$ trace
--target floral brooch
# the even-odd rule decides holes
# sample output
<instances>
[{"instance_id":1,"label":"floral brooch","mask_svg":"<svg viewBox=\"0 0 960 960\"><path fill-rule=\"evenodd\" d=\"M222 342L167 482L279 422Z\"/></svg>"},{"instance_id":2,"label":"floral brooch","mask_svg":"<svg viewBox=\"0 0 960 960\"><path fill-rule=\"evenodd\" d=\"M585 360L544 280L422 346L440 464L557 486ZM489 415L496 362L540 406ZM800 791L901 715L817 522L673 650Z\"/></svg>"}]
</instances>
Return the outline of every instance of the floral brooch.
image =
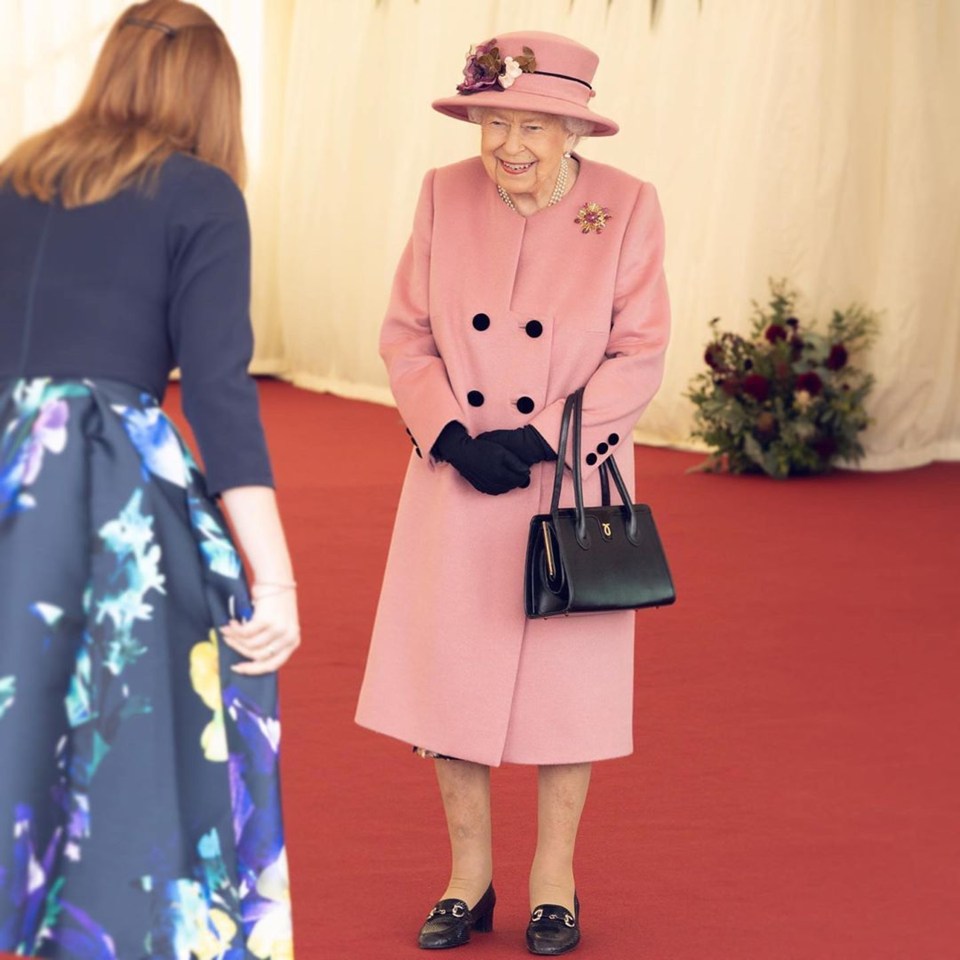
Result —
<instances>
[{"instance_id":1,"label":"floral brooch","mask_svg":"<svg viewBox=\"0 0 960 960\"><path fill-rule=\"evenodd\" d=\"M609 209L595 202L587 202L580 208L574 222L580 227L583 234L594 232L600 235L609 220L613 218Z\"/></svg>"},{"instance_id":2,"label":"floral brooch","mask_svg":"<svg viewBox=\"0 0 960 960\"><path fill-rule=\"evenodd\" d=\"M464 81L457 86L457 91L462 94L470 94L488 90L497 90L509 88L522 73L533 73L536 69L536 63L533 51L528 47L523 47L523 54L515 58L509 56L501 59L496 38L479 45L471 46L466 57L466 64L463 69Z\"/></svg>"}]
</instances>

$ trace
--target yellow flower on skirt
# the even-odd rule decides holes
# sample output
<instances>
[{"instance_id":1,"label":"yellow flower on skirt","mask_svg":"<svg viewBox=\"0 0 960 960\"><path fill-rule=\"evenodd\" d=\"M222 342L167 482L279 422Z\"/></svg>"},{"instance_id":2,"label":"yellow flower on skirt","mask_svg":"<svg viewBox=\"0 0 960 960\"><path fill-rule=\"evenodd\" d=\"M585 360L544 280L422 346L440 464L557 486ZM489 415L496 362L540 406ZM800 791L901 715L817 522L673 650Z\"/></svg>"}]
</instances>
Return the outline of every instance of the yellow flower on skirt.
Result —
<instances>
[{"instance_id":1,"label":"yellow flower on skirt","mask_svg":"<svg viewBox=\"0 0 960 960\"><path fill-rule=\"evenodd\" d=\"M237 925L224 911L217 909L212 909L209 914L209 922L199 937L199 942L193 944L192 949L197 960L219 960L230 947L237 931Z\"/></svg>"},{"instance_id":2,"label":"yellow flower on skirt","mask_svg":"<svg viewBox=\"0 0 960 960\"><path fill-rule=\"evenodd\" d=\"M249 935L248 948L255 957L273 960L293 960L293 952L288 869L285 847L275 861L260 874L256 884L257 893L272 903L272 908L264 912Z\"/></svg>"},{"instance_id":3,"label":"yellow flower on skirt","mask_svg":"<svg viewBox=\"0 0 960 960\"><path fill-rule=\"evenodd\" d=\"M211 629L207 640L196 644L191 650L190 659L190 675L192 686L205 705L213 711L213 717L201 735L201 746L206 759L215 762L226 762L228 758L228 748L224 720L219 665L218 635L216 629Z\"/></svg>"}]
</instances>

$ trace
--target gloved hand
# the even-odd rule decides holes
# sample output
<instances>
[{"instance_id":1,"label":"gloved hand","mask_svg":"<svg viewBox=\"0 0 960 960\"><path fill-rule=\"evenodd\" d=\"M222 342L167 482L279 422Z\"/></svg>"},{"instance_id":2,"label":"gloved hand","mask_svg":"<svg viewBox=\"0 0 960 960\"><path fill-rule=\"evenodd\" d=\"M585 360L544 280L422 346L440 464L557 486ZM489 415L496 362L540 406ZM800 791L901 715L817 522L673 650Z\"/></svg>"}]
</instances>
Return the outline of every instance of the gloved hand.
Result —
<instances>
[{"instance_id":1,"label":"gloved hand","mask_svg":"<svg viewBox=\"0 0 960 960\"><path fill-rule=\"evenodd\" d=\"M464 425L457 421L451 421L442 430L431 451L436 459L450 463L460 474L480 492L492 495L498 495L519 487L527 487L530 482L529 468L520 458L498 443L470 437Z\"/></svg>"},{"instance_id":2,"label":"gloved hand","mask_svg":"<svg viewBox=\"0 0 960 960\"><path fill-rule=\"evenodd\" d=\"M500 444L529 466L542 461L556 461L557 455L540 433L531 424L514 429L496 430L483 433L478 436L477 440L491 441Z\"/></svg>"}]
</instances>

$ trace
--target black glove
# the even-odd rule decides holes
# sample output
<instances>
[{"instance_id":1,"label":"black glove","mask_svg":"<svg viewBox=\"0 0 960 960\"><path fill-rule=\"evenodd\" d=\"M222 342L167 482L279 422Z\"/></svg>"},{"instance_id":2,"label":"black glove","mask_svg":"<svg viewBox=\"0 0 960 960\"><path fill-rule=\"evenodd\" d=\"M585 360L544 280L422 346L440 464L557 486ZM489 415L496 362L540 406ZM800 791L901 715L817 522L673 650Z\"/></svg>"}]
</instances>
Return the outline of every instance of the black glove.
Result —
<instances>
[{"instance_id":1,"label":"black glove","mask_svg":"<svg viewBox=\"0 0 960 960\"><path fill-rule=\"evenodd\" d=\"M464 425L457 421L451 421L442 430L431 451L436 459L450 463L460 474L480 492L492 495L498 495L519 487L527 487L530 482L529 467L519 458L500 444L470 437Z\"/></svg>"},{"instance_id":2,"label":"black glove","mask_svg":"<svg viewBox=\"0 0 960 960\"><path fill-rule=\"evenodd\" d=\"M478 435L477 440L491 441L500 444L529 466L542 461L556 461L557 455L540 433L531 424L519 428L489 431Z\"/></svg>"}]
</instances>

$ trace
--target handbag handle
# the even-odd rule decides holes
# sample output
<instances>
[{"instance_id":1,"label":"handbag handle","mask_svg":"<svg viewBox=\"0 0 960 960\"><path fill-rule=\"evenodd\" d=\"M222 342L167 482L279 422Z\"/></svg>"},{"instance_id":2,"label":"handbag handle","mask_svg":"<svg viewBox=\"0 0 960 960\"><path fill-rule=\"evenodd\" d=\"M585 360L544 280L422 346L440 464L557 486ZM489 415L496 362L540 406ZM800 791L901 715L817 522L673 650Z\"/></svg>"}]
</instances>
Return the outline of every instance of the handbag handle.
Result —
<instances>
[{"instance_id":1,"label":"handbag handle","mask_svg":"<svg viewBox=\"0 0 960 960\"><path fill-rule=\"evenodd\" d=\"M583 498L581 464L582 407L584 388L582 387L566 398L561 424L551 508L551 515L557 519L568 440L572 425L573 434L572 449L572 469L577 520L576 536L581 548L587 548L589 544ZM604 506L609 505L609 486L606 474L608 469L622 500L628 539L635 544L638 540L637 531L638 527L632 499L629 494L612 453L600 467L602 501Z\"/></svg>"}]
</instances>

